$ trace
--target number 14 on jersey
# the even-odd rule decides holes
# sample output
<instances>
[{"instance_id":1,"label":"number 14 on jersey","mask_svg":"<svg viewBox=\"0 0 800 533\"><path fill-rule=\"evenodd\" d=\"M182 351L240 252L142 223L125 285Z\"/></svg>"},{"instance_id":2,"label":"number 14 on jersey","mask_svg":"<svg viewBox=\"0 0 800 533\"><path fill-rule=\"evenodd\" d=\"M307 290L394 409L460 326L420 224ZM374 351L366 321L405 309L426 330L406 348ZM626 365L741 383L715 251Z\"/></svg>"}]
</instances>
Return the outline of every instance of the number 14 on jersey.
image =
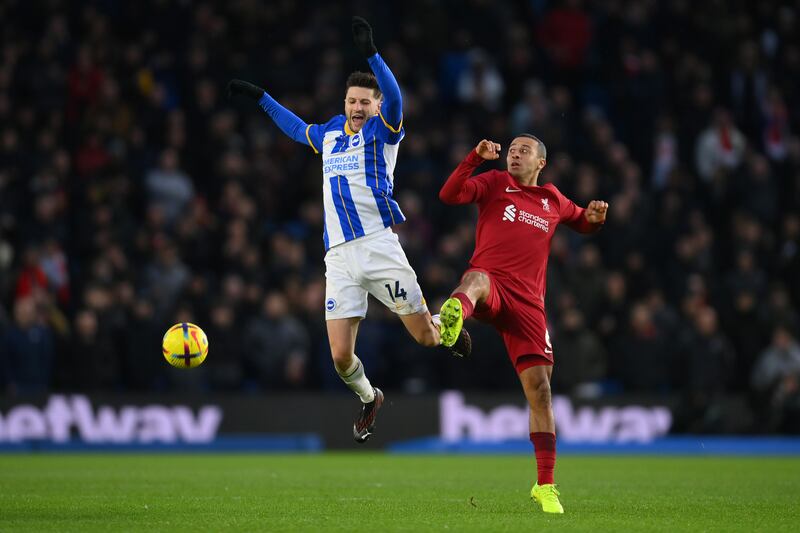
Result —
<instances>
[{"instance_id":1,"label":"number 14 on jersey","mask_svg":"<svg viewBox=\"0 0 800 533\"><path fill-rule=\"evenodd\" d=\"M385 284L387 290L392 301L395 302L397 298L402 298L403 300L407 300L407 294L405 289L400 288L399 281L395 281L395 286L393 291L391 286L389 283Z\"/></svg>"}]
</instances>

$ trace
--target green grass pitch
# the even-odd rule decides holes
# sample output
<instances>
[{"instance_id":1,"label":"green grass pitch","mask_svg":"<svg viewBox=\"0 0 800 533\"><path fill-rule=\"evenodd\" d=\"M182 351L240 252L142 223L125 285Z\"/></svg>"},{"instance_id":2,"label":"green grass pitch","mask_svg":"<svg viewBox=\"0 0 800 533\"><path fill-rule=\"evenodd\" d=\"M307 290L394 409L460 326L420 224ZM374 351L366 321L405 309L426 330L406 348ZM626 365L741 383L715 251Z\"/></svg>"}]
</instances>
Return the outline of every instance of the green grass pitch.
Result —
<instances>
[{"instance_id":1,"label":"green grass pitch","mask_svg":"<svg viewBox=\"0 0 800 533\"><path fill-rule=\"evenodd\" d=\"M800 523L800 458L560 457L556 473L566 514L562 516L546 516L528 499L535 468L532 456L403 456L355 452L312 455L124 454L0 455L0 531L461 531L710 531L797 531Z\"/></svg>"}]
</instances>

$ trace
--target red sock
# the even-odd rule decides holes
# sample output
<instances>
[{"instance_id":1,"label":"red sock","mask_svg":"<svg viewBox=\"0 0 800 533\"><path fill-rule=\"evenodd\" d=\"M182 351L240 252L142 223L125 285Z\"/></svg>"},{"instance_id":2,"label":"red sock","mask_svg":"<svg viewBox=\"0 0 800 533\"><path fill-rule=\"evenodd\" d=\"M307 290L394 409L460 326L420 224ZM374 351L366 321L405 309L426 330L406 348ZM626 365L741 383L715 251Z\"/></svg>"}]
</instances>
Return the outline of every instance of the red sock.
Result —
<instances>
[{"instance_id":1,"label":"red sock","mask_svg":"<svg viewBox=\"0 0 800 533\"><path fill-rule=\"evenodd\" d=\"M468 318L473 315L474 310L474 306L468 297L465 293L458 292L453 294L452 297L457 298L461 302L462 306L462 314L464 321Z\"/></svg>"},{"instance_id":2,"label":"red sock","mask_svg":"<svg viewBox=\"0 0 800 533\"><path fill-rule=\"evenodd\" d=\"M555 433L541 432L530 433L530 439L534 446L537 465L538 479L538 485L554 484L554 469L556 458L556 437Z\"/></svg>"}]
</instances>

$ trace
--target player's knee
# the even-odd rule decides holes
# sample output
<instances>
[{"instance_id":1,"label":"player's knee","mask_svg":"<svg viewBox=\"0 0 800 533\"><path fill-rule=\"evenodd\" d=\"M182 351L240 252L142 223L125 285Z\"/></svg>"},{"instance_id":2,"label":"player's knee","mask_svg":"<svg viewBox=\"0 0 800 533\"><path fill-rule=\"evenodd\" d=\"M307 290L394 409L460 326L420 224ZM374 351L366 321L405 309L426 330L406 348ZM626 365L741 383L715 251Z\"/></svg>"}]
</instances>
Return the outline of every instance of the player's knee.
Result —
<instances>
[{"instance_id":1,"label":"player's knee","mask_svg":"<svg viewBox=\"0 0 800 533\"><path fill-rule=\"evenodd\" d=\"M544 365L536 365L524 370L520 375L520 379L527 398L532 409L549 408L552 403L552 396L548 368Z\"/></svg>"},{"instance_id":2,"label":"player's knee","mask_svg":"<svg viewBox=\"0 0 800 533\"><path fill-rule=\"evenodd\" d=\"M473 270L472 272L468 272L464 274L464 278L463 282L466 284L476 288L481 288L489 286L489 276L486 275L486 273Z\"/></svg>"},{"instance_id":3,"label":"player's knee","mask_svg":"<svg viewBox=\"0 0 800 533\"><path fill-rule=\"evenodd\" d=\"M465 274L462 280L461 288L470 295L473 299L482 300L488 296L490 288L490 281L488 276L484 272L472 271Z\"/></svg>"},{"instance_id":4,"label":"player's knee","mask_svg":"<svg viewBox=\"0 0 800 533\"><path fill-rule=\"evenodd\" d=\"M348 369L353 360L353 353L349 346L331 344L331 353L333 362L337 369L344 370Z\"/></svg>"},{"instance_id":5,"label":"player's knee","mask_svg":"<svg viewBox=\"0 0 800 533\"><path fill-rule=\"evenodd\" d=\"M552 396L550 384L545 378L535 385L535 392L534 396L535 400L535 407L540 408L550 408L552 404Z\"/></svg>"},{"instance_id":6,"label":"player's knee","mask_svg":"<svg viewBox=\"0 0 800 533\"><path fill-rule=\"evenodd\" d=\"M463 277L463 282L473 285L481 285L489 283L489 279L487 275L483 272L477 271L471 271L466 273Z\"/></svg>"}]
</instances>

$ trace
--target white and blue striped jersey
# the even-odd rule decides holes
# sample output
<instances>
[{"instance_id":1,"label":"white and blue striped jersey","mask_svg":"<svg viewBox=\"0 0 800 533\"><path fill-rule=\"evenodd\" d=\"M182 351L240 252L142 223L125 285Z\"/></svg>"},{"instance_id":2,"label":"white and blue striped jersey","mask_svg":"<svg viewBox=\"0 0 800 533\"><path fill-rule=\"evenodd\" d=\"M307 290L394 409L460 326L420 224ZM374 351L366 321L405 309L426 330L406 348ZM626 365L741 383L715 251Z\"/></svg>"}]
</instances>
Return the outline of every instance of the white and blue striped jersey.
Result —
<instances>
[{"instance_id":1,"label":"white and blue striped jersey","mask_svg":"<svg viewBox=\"0 0 800 533\"><path fill-rule=\"evenodd\" d=\"M380 55L375 53L368 61L383 95L382 113L367 120L359 132L351 132L344 115L338 115L324 124L308 124L277 102L265 91L258 103L284 133L296 141L308 145L322 157L323 168L324 232L323 237L326 251L336 245L362 237L404 221L404 217L397 203L392 199L394 170L400 141L405 137L402 125L402 97L397 82Z\"/></svg>"},{"instance_id":2,"label":"white and blue striped jersey","mask_svg":"<svg viewBox=\"0 0 800 533\"><path fill-rule=\"evenodd\" d=\"M338 115L323 125L311 124L306 127L306 139L316 153L321 153L322 159L324 215L324 232L323 237L326 251L333 246L365 236L406 220L397 203L392 197L394 172L400 142L404 136L402 121L397 129L390 126L380 114L367 120L359 132L354 133L349 129L345 115Z\"/></svg>"}]
</instances>

